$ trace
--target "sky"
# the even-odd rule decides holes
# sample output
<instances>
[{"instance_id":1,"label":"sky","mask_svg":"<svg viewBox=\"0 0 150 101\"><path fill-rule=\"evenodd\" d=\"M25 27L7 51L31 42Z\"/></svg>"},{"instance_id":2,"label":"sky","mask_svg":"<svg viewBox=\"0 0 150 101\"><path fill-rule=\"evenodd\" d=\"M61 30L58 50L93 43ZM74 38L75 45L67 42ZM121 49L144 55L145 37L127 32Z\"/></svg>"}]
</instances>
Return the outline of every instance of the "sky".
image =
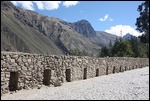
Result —
<instances>
[{"instance_id":1,"label":"sky","mask_svg":"<svg viewBox=\"0 0 150 101\"><path fill-rule=\"evenodd\" d=\"M94 29L94 30L99 31L104 31L118 36L122 36L128 33L133 34L131 35L138 36L142 34L143 33L139 33L136 29L136 24L135 26L136 21L136 17L137 19L139 16L139 12L137 11L138 5L139 5L145 1L11 1L13 4L22 8L34 11L39 13L50 17L54 17L59 18L68 22L76 22L84 19L85 20L89 21Z\"/></svg>"}]
</instances>

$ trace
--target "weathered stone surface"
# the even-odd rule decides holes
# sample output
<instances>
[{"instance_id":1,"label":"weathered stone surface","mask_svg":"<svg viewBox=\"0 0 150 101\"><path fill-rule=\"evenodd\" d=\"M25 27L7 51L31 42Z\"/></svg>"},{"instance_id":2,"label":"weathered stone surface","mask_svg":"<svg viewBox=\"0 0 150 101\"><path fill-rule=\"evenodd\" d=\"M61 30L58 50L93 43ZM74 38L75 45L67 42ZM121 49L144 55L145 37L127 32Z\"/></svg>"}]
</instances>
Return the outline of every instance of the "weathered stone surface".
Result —
<instances>
[{"instance_id":1,"label":"weathered stone surface","mask_svg":"<svg viewBox=\"0 0 150 101\"><path fill-rule=\"evenodd\" d=\"M47 56L36 54L19 53L7 52L1 52L1 94L4 94L9 92L9 90L10 72L18 72L19 74L15 76L18 87L18 90L24 89L28 89L36 87L39 88L41 87L43 83L43 79L46 78L50 83L49 87L50 86L52 85L57 86L61 86L61 83L66 82L67 82L67 79L70 79L70 81L81 80L83 79L83 73L87 78L91 78L96 76L96 69L99 69L99 76L114 73L114 69L113 69L115 66L115 73L121 72L125 72L125 71L138 68L142 68L142 66L148 66L149 64L149 59L147 58L140 58L112 57L102 58L90 57L70 56L54 56L56 55ZM51 72L49 72L48 77L44 77L44 70L49 68ZM87 68L87 73L85 73L84 68ZM66 72L68 68L69 70L70 68L70 72ZM122 67L120 70L120 66Z\"/></svg>"},{"instance_id":2,"label":"weathered stone surface","mask_svg":"<svg viewBox=\"0 0 150 101\"><path fill-rule=\"evenodd\" d=\"M13 59L17 59L18 57L17 53L16 55L15 53L14 56L13 54L11 58Z\"/></svg>"},{"instance_id":3,"label":"weathered stone surface","mask_svg":"<svg viewBox=\"0 0 150 101\"><path fill-rule=\"evenodd\" d=\"M15 63L15 59L10 59L10 63L12 64Z\"/></svg>"},{"instance_id":4,"label":"weathered stone surface","mask_svg":"<svg viewBox=\"0 0 150 101\"><path fill-rule=\"evenodd\" d=\"M61 86L61 80L60 79L56 79L54 82L54 87Z\"/></svg>"}]
</instances>

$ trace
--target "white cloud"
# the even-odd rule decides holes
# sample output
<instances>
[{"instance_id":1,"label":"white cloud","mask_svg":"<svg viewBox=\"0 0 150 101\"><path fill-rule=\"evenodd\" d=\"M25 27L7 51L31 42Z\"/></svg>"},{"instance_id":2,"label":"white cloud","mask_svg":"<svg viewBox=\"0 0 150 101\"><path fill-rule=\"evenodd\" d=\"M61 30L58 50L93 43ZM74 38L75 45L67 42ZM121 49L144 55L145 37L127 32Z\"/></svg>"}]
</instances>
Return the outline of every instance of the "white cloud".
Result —
<instances>
[{"instance_id":1,"label":"white cloud","mask_svg":"<svg viewBox=\"0 0 150 101\"><path fill-rule=\"evenodd\" d=\"M19 1L10 1L15 5L17 5L17 2Z\"/></svg>"},{"instance_id":2,"label":"white cloud","mask_svg":"<svg viewBox=\"0 0 150 101\"><path fill-rule=\"evenodd\" d=\"M77 5L79 2L77 1L64 1L63 4L63 6L67 7L68 9L68 7Z\"/></svg>"},{"instance_id":3,"label":"white cloud","mask_svg":"<svg viewBox=\"0 0 150 101\"><path fill-rule=\"evenodd\" d=\"M17 6L17 5L21 5L24 9L34 10L34 4L38 6L36 7L41 10L51 10L58 9L62 1L11 1L13 4ZM77 1L64 1L63 4L63 6L67 7L68 9L68 7L77 5L79 2Z\"/></svg>"},{"instance_id":4,"label":"white cloud","mask_svg":"<svg viewBox=\"0 0 150 101\"><path fill-rule=\"evenodd\" d=\"M101 18L98 20L102 21L106 21L108 19L109 15L107 14L103 17L105 18Z\"/></svg>"},{"instance_id":5,"label":"white cloud","mask_svg":"<svg viewBox=\"0 0 150 101\"><path fill-rule=\"evenodd\" d=\"M108 16L110 15L107 14L103 17L105 18L99 18L99 21L103 21L102 22L107 20L112 21L114 20Z\"/></svg>"},{"instance_id":6,"label":"white cloud","mask_svg":"<svg viewBox=\"0 0 150 101\"><path fill-rule=\"evenodd\" d=\"M128 25L115 25L117 26L113 26L109 29L108 29L104 31L118 36L123 36L127 34L128 33L133 34L131 35L138 36L143 34L139 32L130 26ZM121 32L122 34L123 35L120 34Z\"/></svg>"},{"instance_id":7,"label":"white cloud","mask_svg":"<svg viewBox=\"0 0 150 101\"><path fill-rule=\"evenodd\" d=\"M61 1L34 1L33 0L34 4L35 2L38 8L39 9L52 10L60 8L59 7L59 3L60 5Z\"/></svg>"},{"instance_id":8,"label":"white cloud","mask_svg":"<svg viewBox=\"0 0 150 101\"><path fill-rule=\"evenodd\" d=\"M32 2L33 1L10 1L15 5L21 5L24 9L33 10L34 10L34 6Z\"/></svg>"},{"instance_id":9,"label":"white cloud","mask_svg":"<svg viewBox=\"0 0 150 101\"><path fill-rule=\"evenodd\" d=\"M20 4L23 8L31 10L34 10L34 6L33 8L34 3L37 5L38 9L43 10L43 9L48 10L58 9L59 7L59 3L60 5L61 1L10 1L15 5L19 5Z\"/></svg>"},{"instance_id":10,"label":"white cloud","mask_svg":"<svg viewBox=\"0 0 150 101\"><path fill-rule=\"evenodd\" d=\"M38 9L44 9L44 5L42 1L32 1L37 5Z\"/></svg>"}]
</instances>

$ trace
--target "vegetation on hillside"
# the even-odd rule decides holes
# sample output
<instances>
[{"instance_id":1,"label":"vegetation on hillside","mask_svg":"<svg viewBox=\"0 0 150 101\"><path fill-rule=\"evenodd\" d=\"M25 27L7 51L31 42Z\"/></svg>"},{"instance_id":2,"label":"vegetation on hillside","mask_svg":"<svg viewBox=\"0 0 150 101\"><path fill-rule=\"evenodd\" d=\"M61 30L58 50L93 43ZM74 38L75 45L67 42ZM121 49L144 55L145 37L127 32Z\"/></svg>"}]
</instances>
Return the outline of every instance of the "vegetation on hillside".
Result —
<instances>
[{"instance_id":1,"label":"vegetation on hillside","mask_svg":"<svg viewBox=\"0 0 150 101\"><path fill-rule=\"evenodd\" d=\"M129 40L117 40L112 48L109 49L105 47L103 47L98 56L100 57L104 57L108 56L113 57L147 57L147 54L146 45L138 40L138 38L132 38Z\"/></svg>"},{"instance_id":2,"label":"vegetation on hillside","mask_svg":"<svg viewBox=\"0 0 150 101\"><path fill-rule=\"evenodd\" d=\"M138 38L133 38L129 40L123 40L119 39L119 40L116 39L114 46L113 46L109 49L108 49L105 47L103 47L98 56L103 57L107 56L120 57L148 57L149 59L149 1L146 1L144 2L138 6L137 10L140 14L140 15L137 19L136 23L134 24L138 27L135 29L143 33L140 37L139 35Z\"/></svg>"}]
</instances>

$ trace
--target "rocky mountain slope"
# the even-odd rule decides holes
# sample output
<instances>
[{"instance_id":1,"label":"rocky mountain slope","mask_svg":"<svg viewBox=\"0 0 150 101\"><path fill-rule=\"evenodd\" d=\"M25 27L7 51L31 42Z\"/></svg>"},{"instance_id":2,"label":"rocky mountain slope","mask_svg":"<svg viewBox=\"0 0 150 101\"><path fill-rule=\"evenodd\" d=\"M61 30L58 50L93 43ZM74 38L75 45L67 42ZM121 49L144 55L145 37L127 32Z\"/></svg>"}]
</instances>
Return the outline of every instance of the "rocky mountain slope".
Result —
<instances>
[{"instance_id":1,"label":"rocky mountain slope","mask_svg":"<svg viewBox=\"0 0 150 101\"><path fill-rule=\"evenodd\" d=\"M67 22L63 21L60 22L62 23L69 26L77 32L82 35L86 38L88 39L93 43L98 45L102 47L106 47L109 48L109 44L111 40L112 45L113 45L116 39L117 37L118 39L118 36L102 31L95 31L89 22L85 20L80 20L80 21L72 23Z\"/></svg>"},{"instance_id":2,"label":"rocky mountain slope","mask_svg":"<svg viewBox=\"0 0 150 101\"><path fill-rule=\"evenodd\" d=\"M86 50L88 52L97 55L102 46L101 44L95 44L97 43L101 43L101 37L97 37L97 33L93 28L89 22L85 20L83 20L73 23L69 23L57 18L56 18L45 16L29 10L25 10L21 8L14 6L11 2L7 1L1 1L1 50L4 51L15 51L32 53L49 54L65 54L69 53L70 50L78 49L78 50L82 51ZM111 38L105 38L108 39L108 43L109 42ZM109 33L108 35L105 36L109 36ZM97 41L94 40L96 39Z\"/></svg>"},{"instance_id":3,"label":"rocky mountain slope","mask_svg":"<svg viewBox=\"0 0 150 101\"><path fill-rule=\"evenodd\" d=\"M64 21L61 21L61 23L69 26L77 32L84 36L85 37L91 37L96 36L96 32L95 31L91 25L87 20L82 20L72 23L68 23Z\"/></svg>"},{"instance_id":4,"label":"rocky mountain slope","mask_svg":"<svg viewBox=\"0 0 150 101\"><path fill-rule=\"evenodd\" d=\"M113 46L116 39L117 38L119 37L115 35L112 35L112 34L102 31L96 31L96 36L87 38L89 39L94 43L100 45L101 47L105 47L110 48L109 43L110 45L110 40Z\"/></svg>"},{"instance_id":5,"label":"rocky mountain slope","mask_svg":"<svg viewBox=\"0 0 150 101\"><path fill-rule=\"evenodd\" d=\"M134 36L129 33L128 33L122 37L124 40L129 40L139 38L135 36Z\"/></svg>"}]
</instances>

